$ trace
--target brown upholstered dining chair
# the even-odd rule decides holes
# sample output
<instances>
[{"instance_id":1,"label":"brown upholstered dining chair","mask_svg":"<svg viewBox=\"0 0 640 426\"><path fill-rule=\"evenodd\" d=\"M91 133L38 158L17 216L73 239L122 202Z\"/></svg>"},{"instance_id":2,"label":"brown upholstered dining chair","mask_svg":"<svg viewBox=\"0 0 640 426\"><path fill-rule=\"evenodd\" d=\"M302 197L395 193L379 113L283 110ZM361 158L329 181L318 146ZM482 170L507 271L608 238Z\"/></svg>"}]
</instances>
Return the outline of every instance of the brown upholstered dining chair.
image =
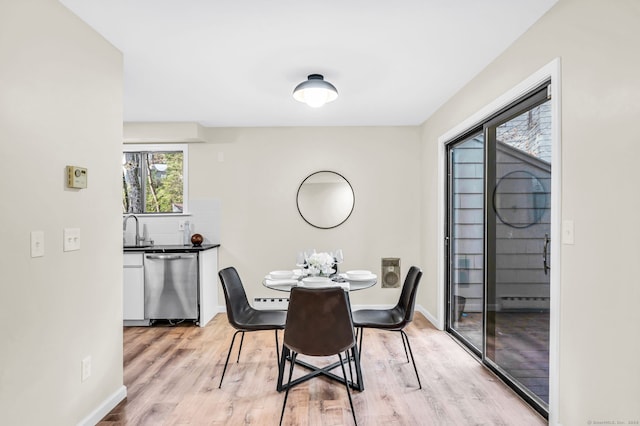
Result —
<instances>
[{"instance_id":1,"label":"brown upholstered dining chair","mask_svg":"<svg viewBox=\"0 0 640 426\"><path fill-rule=\"evenodd\" d=\"M396 305L390 309L364 309L353 312L353 319L354 327L358 329L360 354L362 354L362 340L365 328L379 329L400 332L406 357L408 363L410 353L420 390L422 388L414 357L407 334L404 332L404 328L412 321L418 285L422 275L422 271L413 265L409 270L405 279L400 297ZM408 347L409 353L406 352Z\"/></svg>"},{"instance_id":2,"label":"brown upholstered dining chair","mask_svg":"<svg viewBox=\"0 0 640 426\"><path fill-rule=\"evenodd\" d=\"M308 288L295 287L291 290L283 342L283 359L280 367L283 368L285 351L291 351L289 377L284 398L280 421L282 425L289 391L291 387L291 379L298 354L313 356L326 356L337 355L339 359L354 421L357 426L357 422L343 360L342 353L355 348L356 343L349 302L345 292L341 287L319 288L312 289ZM353 357L358 356L356 350Z\"/></svg>"},{"instance_id":3,"label":"brown upholstered dining chair","mask_svg":"<svg viewBox=\"0 0 640 426\"><path fill-rule=\"evenodd\" d=\"M230 325L236 330L233 336L226 359L219 386L220 389L227 367L235 339L238 333L242 333L238 353L237 362L239 362L245 332L274 330L275 334L277 359L278 364L280 359L278 337L278 330L284 330L287 313L284 311L276 311L258 310L254 308L249 304L243 284L235 267L229 267L219 271L220 280L224 291L226 306L227 317Z\"/></svg>"}]
</instances>

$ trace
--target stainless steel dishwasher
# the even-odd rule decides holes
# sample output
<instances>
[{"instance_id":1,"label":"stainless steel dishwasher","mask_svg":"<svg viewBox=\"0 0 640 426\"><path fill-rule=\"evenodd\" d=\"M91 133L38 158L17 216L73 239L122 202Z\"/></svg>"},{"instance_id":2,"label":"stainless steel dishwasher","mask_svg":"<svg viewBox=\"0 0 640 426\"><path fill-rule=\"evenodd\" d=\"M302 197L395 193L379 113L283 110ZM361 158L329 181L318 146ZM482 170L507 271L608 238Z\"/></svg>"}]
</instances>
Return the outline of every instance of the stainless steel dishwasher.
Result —
<instances>
[{"instance_id":1,"label":"stainless steel dishwasher","mask_svg":"<svg viewBox=\"0 0 640 426\"><path fill-rule=\"evenodd\" d=\"M199 304L198 295L198 255L194 253L165 253L161 254L149 253L144 257L145 311L145 318L151 320L193 320L197 321Z\"/></svg>"}]
</instances>

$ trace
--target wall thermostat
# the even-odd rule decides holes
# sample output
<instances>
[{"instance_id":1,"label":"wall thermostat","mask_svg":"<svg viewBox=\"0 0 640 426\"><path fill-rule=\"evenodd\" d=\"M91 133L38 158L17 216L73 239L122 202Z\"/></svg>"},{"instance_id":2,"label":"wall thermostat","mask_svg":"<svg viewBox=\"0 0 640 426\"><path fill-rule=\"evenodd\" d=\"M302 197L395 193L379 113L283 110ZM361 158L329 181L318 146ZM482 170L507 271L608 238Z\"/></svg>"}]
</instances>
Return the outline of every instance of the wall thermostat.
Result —
<instances>
[{"instance_id":1,"label":"wall thermostat","mask_svg":"<svg viewBox=\"0 0 640 426\"><path fill-rule=\"evenodd\" d=\"M87 187L87 169L82 167L72 166L67 166L67 178L68 176L67 184L69 188L75 188L82 189Z\"/></svg>"}]
</instances>

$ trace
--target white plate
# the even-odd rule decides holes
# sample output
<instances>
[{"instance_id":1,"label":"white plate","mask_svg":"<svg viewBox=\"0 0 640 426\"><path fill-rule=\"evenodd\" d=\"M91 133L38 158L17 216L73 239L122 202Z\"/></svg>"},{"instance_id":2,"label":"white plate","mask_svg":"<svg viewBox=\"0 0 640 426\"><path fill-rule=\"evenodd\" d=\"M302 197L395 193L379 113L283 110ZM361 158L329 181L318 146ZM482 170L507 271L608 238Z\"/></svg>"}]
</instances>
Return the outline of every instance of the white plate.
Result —
<instances>
[{"instance_id":1,"label":"white plate","mask_svg":"<svg viewBox=\"0 0 640 426\"><path fill-rule=\"evenodd\" d=\"M351 271L346 271L346 276L350 279L357 279L358 277L365 276L369 276L374 274L370 271L366 270L349 270Z\"/></svg>"},{"instance_id":2,"label":"white plate","mask_svg":"<svg viewBox=\"0 0 640 426\"><path fill-rule=\"evenodd\" d=\"M289 283L289 284L298 282L297 281L297 279L292 277L293 278L283 279L273 277L269 274L265 276L265 281L267 282L276 284Z\"/></svg>"},{"instance_id":3,"label":"white plate","mask_svg":"<svg viewBox=\"0 0 640 426\"><path fill-rule=\"evenodd\" d=\"M275 280L267 279L265 283L269 287L281 287L279 286L286 287L290 286L293 287L295 286L299 283L295 280Z\"/></svg>"},{"instance_id":4,"label":"white plate","mask_svg":"<svg viewBox=\"0 0 640 426\"><path fill-rule=\"evenodd\" d=\"M367 275L362 275L364 274L354 276L346 275L346 279L349 281L369 281L377 279L377 275L369 273L371 274Z\"/></svg>"},{"instance_id":5,"label":"white plate","mask_svg":"<svg viewBox=\"0 0 640 426\"><path fill-rule=\"evenodd\" d=\"M333 283L330 278L326 277L308 277L302 279L301 286L310 288L314 288L327 287L335 283Z\"/></svg>"},{"instance_id":6,"label":"white plate","mask_svg":"<svg viewBox=\"0 0 640 426\"><path fill-rule=\"evenodd\" d=\"M275 277L270 274L269 274L265 276L265 279L269 280L282 281L289 281L296 280L296 278L292 275L291 277L287 278L285 278Z\"/></svg>"},{"instance_id":7,"label":"white plate","mask_svg":"<svg viewBox=\"0 0 640 426\"><path fill-rule=\"evenodd\" d=\"M279 270L275 271L271 271L268 275L273 279L291 279L294 275L293 271L289 270Z\"/></svg>"},{"instance_id":8,"label":"white plate","mask_svg":"<svg viewBox=\"0 0 640 426\"><path fill-rule=\"evenodd\" d=\"M368 270L350 270L345 272L347 274L372 274L372 272Z\"/></svg>"}]
</instances>

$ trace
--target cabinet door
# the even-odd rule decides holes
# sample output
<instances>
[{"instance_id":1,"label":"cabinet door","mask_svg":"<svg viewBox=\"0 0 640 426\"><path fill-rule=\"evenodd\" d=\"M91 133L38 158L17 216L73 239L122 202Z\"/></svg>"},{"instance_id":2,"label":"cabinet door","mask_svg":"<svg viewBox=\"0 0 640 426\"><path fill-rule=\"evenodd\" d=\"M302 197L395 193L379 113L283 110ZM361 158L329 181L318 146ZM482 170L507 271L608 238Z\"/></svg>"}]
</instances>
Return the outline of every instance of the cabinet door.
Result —
<instances>
[{"instance_id":1,"label":"cabinet door","mask_svg":"<svg viewBox=\"0 0 640 426\"><path fill-rule=\"evenodd\" d=\"M218 248L210 249L199 252L199 260L200 276L199 283L200 287L199 291L200 315L199 324L202 328L213 318L218 311L218 290L220 286L218 283Z\"/></svg>"},{"instance_id":2,"label":"cabinet door","mask_svg":"<svg viewBox=\"0 0 640 426\"><path fill-rule=\"evenodd\" d=\"M123 320L144 320L144 281L143 258L143 254L124 254L123 277Z\"/></svg>"}]
</instances>

